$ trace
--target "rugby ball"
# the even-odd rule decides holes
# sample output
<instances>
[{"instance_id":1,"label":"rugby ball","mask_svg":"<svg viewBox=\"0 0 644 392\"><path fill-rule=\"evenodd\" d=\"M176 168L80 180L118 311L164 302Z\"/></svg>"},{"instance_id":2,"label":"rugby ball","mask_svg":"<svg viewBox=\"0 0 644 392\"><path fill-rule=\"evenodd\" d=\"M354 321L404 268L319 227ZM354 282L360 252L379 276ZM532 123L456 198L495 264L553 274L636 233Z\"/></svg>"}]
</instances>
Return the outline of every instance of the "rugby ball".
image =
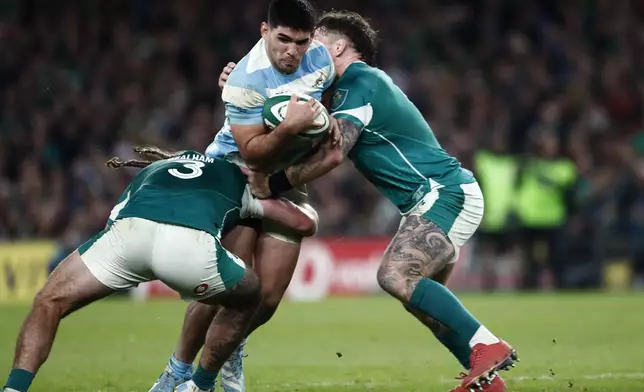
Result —
<instances>
[{"instance_id":1,"label":"rugby ball","mask_svg":"<svg viewBox=\"0 0 644 392\"><path fill-rule=\"evenodd\" d=\"M263 109L263 115L264 121L268 128L272 130L278 126L283 121L287 114L287 110L292 93L282 93L269 98L265 101ZM302 131L297 135L302 138L315 139L323 137L328 133L330 126L329 114L324 107L322 111L315 120L315 122L322 125L318 127L313 127ZM303 104L307 103L311 97L303 94L298 94L299 98L298 103Z\"/></svg>"}]
</instances>

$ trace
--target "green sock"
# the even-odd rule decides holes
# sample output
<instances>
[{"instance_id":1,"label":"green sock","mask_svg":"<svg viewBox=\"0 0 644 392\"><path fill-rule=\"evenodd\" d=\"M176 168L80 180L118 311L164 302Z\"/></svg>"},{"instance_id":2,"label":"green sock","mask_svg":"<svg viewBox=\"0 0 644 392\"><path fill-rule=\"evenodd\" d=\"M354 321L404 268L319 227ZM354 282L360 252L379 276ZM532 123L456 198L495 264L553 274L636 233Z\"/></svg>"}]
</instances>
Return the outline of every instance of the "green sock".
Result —
<instances>
[{"instance_id":1,"label":"green sock","mask_svg":"<svg viewBox=\"0 0 644 392\"><path fill-rule=\"evenodd\" d=\"M26 392L30 386L34 378L34 374L26 370L22 369L12 369L7 382L5 388L13 389L22 392Z\"/></svg>"},{"instance_id":2,"label":"green sock","mask_svg":"<svg viewBox=\"0 0 644 392\"><path fill-rule=\"evenodd\" d=\"M440 335L435 335L438 340L451 352L466 370L470 370L470 357L472 350L469 344L463 344L456 334L451 330L448 332Z\"/></svg>"},{"instance_id":3,"label":"green sock","mask_svg":"<svg viewBox=\"0 0 644 392\"><path fill-rule=\"evenodd\" d=\"M202 368L200 364L197 369L193 376L192 380L197 387L204 390L209 390L214 388L215 382L218 372L211 372L206 370Z\"/></svg>"},{"instance_id":4,"label":"green sock","mask_svg":"<svg viewBox=\"0 0 644 392\"><path fill-rule=\"evenodd\" d=\"M477 319L473 317L451 291L441 284L426 278L422 278L413 293L409 304L411 307L420 311L440 322L451 329L453 336L449 339L460 347L469 347L470 341L481 325Z\"/></svg>"}]
</instances>

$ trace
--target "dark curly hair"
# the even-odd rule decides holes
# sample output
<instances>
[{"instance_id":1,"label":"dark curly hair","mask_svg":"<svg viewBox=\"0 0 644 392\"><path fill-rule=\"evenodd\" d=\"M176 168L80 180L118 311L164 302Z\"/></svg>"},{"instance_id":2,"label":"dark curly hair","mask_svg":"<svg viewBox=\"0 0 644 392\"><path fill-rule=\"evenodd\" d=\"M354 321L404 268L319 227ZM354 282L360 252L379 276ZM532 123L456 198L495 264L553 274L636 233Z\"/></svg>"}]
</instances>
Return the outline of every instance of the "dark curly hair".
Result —
<instances>
[{"instance_id":1,"label":"dark curly hair","mask_svg":"<svg viewBox=\"0 0 644 392\"><path fill-rule=\"evenodd\" d=\"M268 10L268 24L273 28L284 27L302 31L313 31L317 17L314 8L308 0L274 0L270 2Z\"/></svg>"},{"instance_id":2,"label":"dark curly hair","mask_svg":"<svg viewBox=\"0 0 644 392\"><path fill-rule=\"evenodd\" d=\"M315 27L325 33L332 33L340 35L347 39L359 54L364 62L372 66L376 64L377 41L377 33L370 25L368 20L357 13L345 10L337 11L333 10L324 14Z\"/></svg>"}]
</instances>

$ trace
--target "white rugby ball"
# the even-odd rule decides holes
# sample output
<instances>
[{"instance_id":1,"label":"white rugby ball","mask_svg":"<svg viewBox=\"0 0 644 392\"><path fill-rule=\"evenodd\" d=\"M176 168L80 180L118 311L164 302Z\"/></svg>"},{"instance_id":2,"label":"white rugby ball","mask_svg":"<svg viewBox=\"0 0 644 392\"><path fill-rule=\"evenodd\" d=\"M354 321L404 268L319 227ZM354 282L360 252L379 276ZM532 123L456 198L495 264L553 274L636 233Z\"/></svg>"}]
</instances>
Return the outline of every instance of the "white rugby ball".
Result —
<instances>
[{"instance_id":1,"label":"white rugby ball","mask_svg":"<svg viewBox=\"0 0 644 392\"><path fill-rule=\"evenodd\" d=\"M278 126L283 121L287 114L287 110L292 93L282 93L269 98L265 101L263 109L263 115L264 121L268 128L272 130ZM324 107L322 111L314 121L321 126L314 127L301 131L297 136L305 138L318 139L329 133L330 123L329 114ZM306 95L298 94L299 99L298 103L303 104L307 103L311 97Z\"/></svg>"}]
</instances>

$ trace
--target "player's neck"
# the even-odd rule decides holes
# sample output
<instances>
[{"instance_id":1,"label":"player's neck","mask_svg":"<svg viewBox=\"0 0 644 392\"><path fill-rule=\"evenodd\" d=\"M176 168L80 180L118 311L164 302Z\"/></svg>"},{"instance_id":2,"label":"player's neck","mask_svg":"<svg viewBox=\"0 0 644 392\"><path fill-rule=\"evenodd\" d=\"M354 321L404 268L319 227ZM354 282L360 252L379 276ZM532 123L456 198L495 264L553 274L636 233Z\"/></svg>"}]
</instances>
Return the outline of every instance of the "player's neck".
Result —
<instances>
[{"instance_id":1,"label":"player's neck","mask_svg":"<svg viewBox=\"0 0 644 392\"><path fill-rule=\"evenodd\" d=\"M358 62L362 62L362 61L358 55L351 55L353 56L349 56L345 59L339 59L336 63L336 73L338 77L341 77L346 71L351 64Z\"/></svg>"}]
</instances>

